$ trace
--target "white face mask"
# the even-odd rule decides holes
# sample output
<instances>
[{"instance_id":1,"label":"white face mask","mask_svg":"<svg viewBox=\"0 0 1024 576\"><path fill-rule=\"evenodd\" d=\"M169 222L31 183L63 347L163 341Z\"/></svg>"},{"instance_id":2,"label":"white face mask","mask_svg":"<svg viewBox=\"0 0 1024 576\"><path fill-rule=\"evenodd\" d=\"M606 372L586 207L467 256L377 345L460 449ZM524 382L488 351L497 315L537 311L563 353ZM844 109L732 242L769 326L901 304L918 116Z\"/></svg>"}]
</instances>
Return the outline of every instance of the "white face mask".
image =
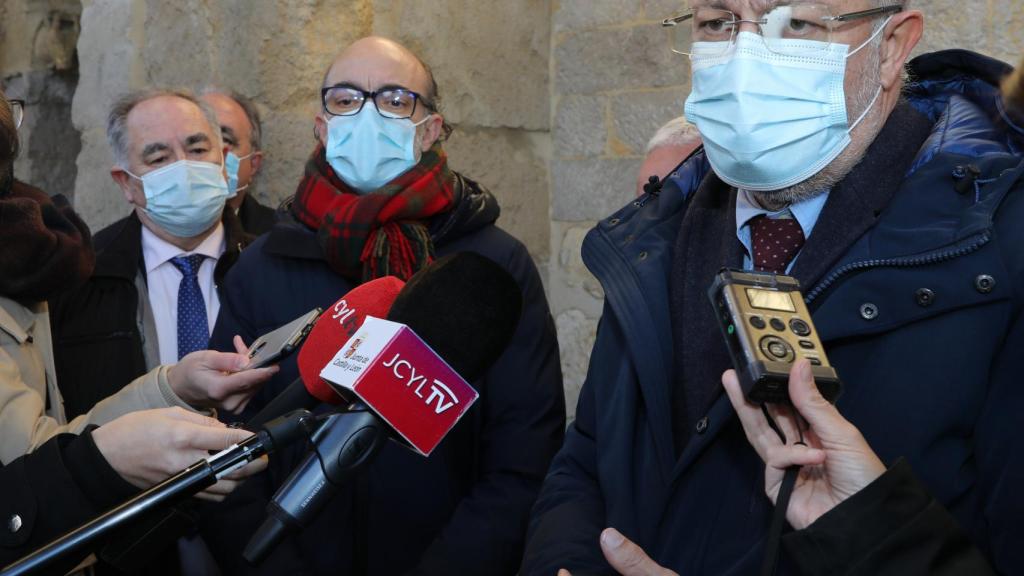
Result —
<instances>
[{"instance_id":1,"label":"white face mask","mask_svg":"<svg viewBox=\"0 0 1024 576\"><path fill-rule=\"evenodd\" d=\"M709 162L718 176L732 186L754 191L773 191L793 186L818 173L843 152L851 142L850 133L865 117L881 93L880 85L870 104L852 124L848 123L844 85L847 59L868 44L886 27L884 23L865 43L847 54L848 45L802 40L766 40L756 33L740 31L732 48L726 52L716 43L694 43L693 48L693 89L685 105L685 116L696 124L703 139ZM766 42L792 43L785 55L770 50ZM801 53L791 49L800 44L814 45L812 50Z\"/></svg>"},{"instance_id":2,"label":"white face mask","mask_svg":"<svg viewBox=\"0 0 1024 576\"><path fill-rule=\"evenodd\" d=\"M130 176L142 181L146 201L145 214L169 234L179 238L188 238L196 236L212 227L221 216L228 194L228 188L221 165L199 161L181 160L150 172L141 177L125 170Z\"/></svg>"}]
</instances>

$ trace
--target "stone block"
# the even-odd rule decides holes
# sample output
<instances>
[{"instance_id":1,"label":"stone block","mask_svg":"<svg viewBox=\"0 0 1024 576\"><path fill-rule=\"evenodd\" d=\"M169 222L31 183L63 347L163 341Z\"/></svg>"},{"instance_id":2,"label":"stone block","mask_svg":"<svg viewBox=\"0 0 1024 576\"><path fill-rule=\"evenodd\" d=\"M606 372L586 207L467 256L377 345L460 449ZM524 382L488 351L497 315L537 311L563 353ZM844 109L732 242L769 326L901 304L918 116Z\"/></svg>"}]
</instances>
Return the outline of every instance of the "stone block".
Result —
<instances>
[{"instance_id":1,"label":"stone block","mask_svg":"<svg viewBox=\"0 0 1024 576\"><path fill-rule=\"evenodd\" d=\"M546 262L550 248L548 179L545 160L550 152L550 144L547 135L507 129L459 129L446 144L452 168L475 180L494 194L502 208L498 225L524 243L536 261Z\"/></svg>"},{"instance_id":2,"label":"stone block","mask_svg":"<svg viewBox=\"0 0 1024 576\"><path fill-rule=\"evenodd\" d=\"M668 35L659 24L650 23L625 27L587 31L566 35L559 40L554 50L556 89L559 94L590 94L613 90L661 87L684 83L687 73L676 54L671 52Z\"/></svg>"},{"instance_id":3,"label":"stone block","mask_svg":"<svg viewBox=\"0 0 1024 576\"><path fill-rule=\"evenodd\" d=\"M596 338L597 320L588 317L580 310L567 310L556 317L556 329L559 342L567 413L567 419L570 423L575 417L579 395L587 373L591 351Z\"/></svg>"},{"instance_id":4,"label":"stone block","mask_svg":"<svg viewBox=\"0 0 1024 576\"><path fill-rule=\"evenodd\" d=\"M584 29L609 25L618 25L622 23L636 20L642 14L641 0L559 0L554 15L554 30L556 34L560 32Z\"/></svg>"},{"instance_id":5,"label":"stone block","mask_svg":"<svg viewBox=\"0 0 1024 576\"><path fill-rule=\"evenodd\" d=\"M145 77L137 41L145 13L145 4L121 0L116 1L84 0L82 16L82 31L78 43L78 52L80 76L73 100L71 114L74 125L81 133L82 148L78 155L74 198L76 208L92 230L96 231L124 216L129 210L120 191L110 178L109 173L113 160L106 141L105 128L107 111L115 98L131 89L142 85Z\"/></svg>"},{"instance_id":6,"label":"stone block","mask_svg":"<svg viewBox=\"0 0 1024 576\"><path fill-rule=\"evenodd\" d=\"M453 0L446 2L431 0L374 0L374 11L385 17L374 19L374 33L393 37L410 47L431 65L445 101L446 116L451 123L485 127L507 127L531 130L547 130L550 123L549 86L551 0L521 0L517 2L480 2L476 0Z\"/></svg>"},{"instance_id":7,"label":"stone block","mask_svg":"<svg viewBox=\"0 0 1024 576\"><path fill-rule=\"evenodd\" d=\"M635 194L637 171L640 165L640 159L608 159L552 160L552 219L564 221L576 221L597 220L607 216L624 206Z\"/></svg>"},{"instance_id":8,"label":"stone block","mask_svg":"<svg viewBox=\"0 0 1024 576\"><path fill-rule=\"evenodd\" d=\"M659 128L670 120L683 115L683 107L689 91L689 84L662 90L647 92L627 92L617 94L611 101L612 124L616 137L627 146L630 153L642 156L650 139Z\"/></svg>"},{"instance_id":9,"label":"stone block","mask_svg":"<svg viewBox=\"0 0 1024 576\"><path fill-rule=\"evenodd\" d=\"M605 152L608 136L606 117L606 101L605 97L572 95L559 98L555 114L555 123L553 132L555 157L563 158L597 157Z\"/></svg>"},{"instance_id":10,"label":"stone block","mask_svg":"<svg viewBox=\"0 0 1024 576\"><path fill-rule=\"evenodd\" d=\"M8 97L23 99L26 103L26 112L19 134L21 147L19 156L15 163L15 173L18 178L52 194L63 194L73 201L75 192L76 166L75 162L81 146L81 138L71 121L71 104L77 81L77 73L61 74L45 69L17 74L0 81Z\"/></svg>"},{"instance_id":11,"label":"stone block","mask_svg":"<svg viewBox=\"0 0 1024 576\"><path fill-rule=\"evenodd\" d=\"M558 243L554 248L558 258L553 263L556 267L552 272L553 281L551 288L552 307L558 310L577 307L595 318L600 313L604 295L602 287L585 266L582 259L582 245L586 236L594 226L593 222L579 223L552 222L552 236Z\"/></svg>"},{"instance_id":12,"label":"stone block","mask_svg":"<svg viewBox=\"0 0 1024 576\"><path fill-rule=\"evenodd\" d=\"M659 22L666 18L673 16L687 9L687 4L686 0L644 0L644 14L647 19Z\"/></svg>"}]
</instances>

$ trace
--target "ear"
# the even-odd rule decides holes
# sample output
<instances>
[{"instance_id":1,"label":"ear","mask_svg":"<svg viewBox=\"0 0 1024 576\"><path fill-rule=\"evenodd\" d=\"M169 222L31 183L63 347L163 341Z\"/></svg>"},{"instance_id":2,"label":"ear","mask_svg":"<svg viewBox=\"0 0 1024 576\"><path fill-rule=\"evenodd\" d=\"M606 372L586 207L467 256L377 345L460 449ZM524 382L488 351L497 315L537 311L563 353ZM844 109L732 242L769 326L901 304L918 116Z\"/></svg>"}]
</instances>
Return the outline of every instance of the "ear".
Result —
<instances>
[{"instance_id":1,"label":"ear","mask_svg":"<svg viewBox=\"0 0 1024 576\"><path fill-rule=\"evenodd\" d=\"M251 174L253 178L258 174L263 162L264 157L262 151L257 151L252 154L249 159L251 167Z\"/></svg>"},{"instance_id":2,"label":"ear","mask_svg":"<svg viewBox=\"0 0 1024 576\"><path fill-rule=\"evenodd\" d=\"M135 199L134 180L122 167L114 165L110 170L110 174L115 183L118 185L124 195L126 201L131 204L136 204Z\"/></svg>"},{"instance_id":3,"label":"ear","mask_svg":"<svg viewBox=\"0 0 1024 576\"><path fill-rule=\"evenodd\" d=\"M325 147L327 146L327 132L328 124L321 114L316 114L314 122L314 134L316 139Z\"/></svg>"},{"instance_id":4,"label":"ear","mask_svg":"<svg viewBox=\"0 0 1024 576\"><path fill-rule=\"evenodd\" d=\"M897 13L888 24L885 31L881 49L881 81L883 89L888 92L897 87L902 79L903 69L913 49L922 37L924 26L924 17L922 12L916 9Z\"/></svg>"},{"instance_id":5,"label":"ear","mask_svg":"<svg viewBox=\"0 0 1024 576\"><path fill-rule=\"evenodd\" d=\"M421 150L425 151L430 149L440 137L442 133L444 120L441 115L434 113L423 125L421 145Z\"/></svg>"}]
</instances>

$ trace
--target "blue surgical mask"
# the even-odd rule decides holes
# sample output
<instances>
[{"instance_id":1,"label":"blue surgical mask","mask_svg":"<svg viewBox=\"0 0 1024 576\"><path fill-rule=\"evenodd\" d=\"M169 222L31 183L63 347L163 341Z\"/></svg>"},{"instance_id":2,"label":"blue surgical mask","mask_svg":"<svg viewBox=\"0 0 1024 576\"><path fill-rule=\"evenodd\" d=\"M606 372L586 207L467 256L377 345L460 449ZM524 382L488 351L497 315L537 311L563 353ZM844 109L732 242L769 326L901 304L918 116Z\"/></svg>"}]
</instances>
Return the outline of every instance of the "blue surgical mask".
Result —
<instances>
[{"instance_id":1,"label":"blue surgical mask","mask_svg":"<svg viewBox=\"0 0 1024 576\"><path fill-rule=\"evenodd\" d=\"M367 193L378 189L413 167L419 160L419 151L415 145L416 127L426 121L430 116L415 124L409 119L392 119L383 117L368 104L358 114L347 116L332 116L328 123L328 135L325 153L327 161L341 179L358 192Z\"/></svg>"},{"instance_id":2,"label":"blue surgical mask","mask_svg":"<svg viewBox=\"0 0 1024 576\"><path fill-rule=\"evenodd\" d=\"M194 237L211 228L221 216L228 194L228 189L221 165L205 162L181 160L139 177L126 170L129 175L142 181L146 202L145 212L150 219L170 235L180 238Z\"/></svg>"},{"instance_id":3,"label":"blue surgical mask","mask_svg":"<svg viewBox=\"0 0 1024 576\"><path fill-rule=\"evenodd\" d=\"M723 181L735 187L755 191L780 190L804 181L819 172L841 154L851 142L850 133L868 113L881 93L880 87L869 105L852 125L848 123L844 85L847 58L871 42L875 36L848 54L849 46L802 40L766 40L756 33L740 32L730 50L724 52L719 43L693 43L693 89L685 105L685 116L699 128L711 167ZM771 50L766 42L786 44L784 54Z\"/></svg>"},{"instance_id":4,"label":"blue surgical mask","mask_svg":"<svg viewBox=\"0 0 1024 576\"><path fill-rule=\"evenodd\" d=\"M239 192L248 188L249 183L238 189L238 173L241 161L251 157L255 152L251 152L247 156L240 157L229 151L225 157L225 167L227 176L228 198L234 198Z\"/></svg>"}]
</instances>

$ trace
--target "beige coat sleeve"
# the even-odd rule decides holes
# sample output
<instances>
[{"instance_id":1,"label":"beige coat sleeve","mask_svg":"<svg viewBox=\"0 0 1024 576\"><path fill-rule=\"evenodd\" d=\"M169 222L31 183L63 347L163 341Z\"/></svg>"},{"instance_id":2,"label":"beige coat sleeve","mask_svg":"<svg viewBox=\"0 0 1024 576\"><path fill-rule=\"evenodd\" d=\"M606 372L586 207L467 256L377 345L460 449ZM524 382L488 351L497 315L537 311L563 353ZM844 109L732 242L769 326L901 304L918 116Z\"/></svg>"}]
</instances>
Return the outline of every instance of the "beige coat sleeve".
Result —
<instances>
[{"instance_id":1,"label":"beige coat sleeve","mask_svg":"<svg viewBox=\"0 0 1024 576\"><path fill-rule=\"evenodd\" d=\"M62 433L79 433L89 425L101 425L132 411L177 406L191 410L171 389L167 380L167 366L158 367L127 385L122 390L98 403L92 410L63 425L53 418L45 415L44 397L37 391L46 387L25 382L17 364L5 349L0 348L0 460L5 465L16 458L32 451L53 436Z\"/></svg>"}]
</instances>

